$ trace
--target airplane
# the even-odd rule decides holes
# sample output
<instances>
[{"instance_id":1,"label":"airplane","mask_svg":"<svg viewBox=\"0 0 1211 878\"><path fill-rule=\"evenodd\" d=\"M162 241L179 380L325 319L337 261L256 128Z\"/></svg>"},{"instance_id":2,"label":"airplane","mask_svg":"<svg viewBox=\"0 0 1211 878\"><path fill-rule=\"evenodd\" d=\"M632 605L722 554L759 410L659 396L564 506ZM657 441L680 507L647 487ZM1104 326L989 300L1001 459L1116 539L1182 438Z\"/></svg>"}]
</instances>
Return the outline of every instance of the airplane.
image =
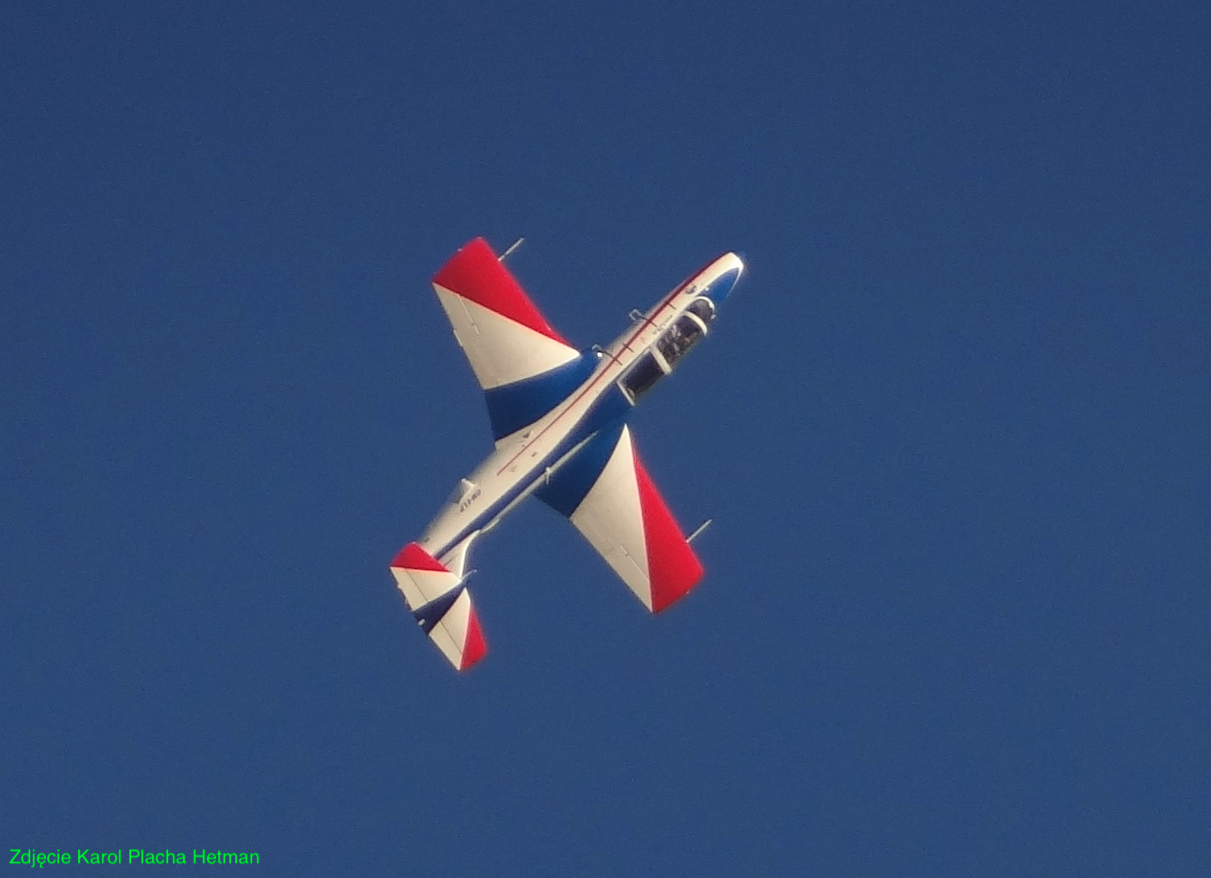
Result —
<instances>
[{"instance_id":1,"label":"airplane","mask_svg":"<svg viewBox=\"0 0 1211 878\"><path fill-rule=\"evenodd\" d=\"M579 351L552 328L502 262L518 245L498 257L484 238L476 238L458 251L432 278L433 287L485 397L495 450L458 485L418 541L408 543L389 564L399 590L420 627L459 672L483 659L488 647L466 583L470 545L531 494L569 519L650 612L658 613L687 594L703 576L703 568L689 544L702 528L686 538L636 453L627 417L634 407L710 331L717 311L745 268L737 254L724 253L675 288L644 313L631 311L631 326L610 345Z\"/></svg>"}]
</instances>

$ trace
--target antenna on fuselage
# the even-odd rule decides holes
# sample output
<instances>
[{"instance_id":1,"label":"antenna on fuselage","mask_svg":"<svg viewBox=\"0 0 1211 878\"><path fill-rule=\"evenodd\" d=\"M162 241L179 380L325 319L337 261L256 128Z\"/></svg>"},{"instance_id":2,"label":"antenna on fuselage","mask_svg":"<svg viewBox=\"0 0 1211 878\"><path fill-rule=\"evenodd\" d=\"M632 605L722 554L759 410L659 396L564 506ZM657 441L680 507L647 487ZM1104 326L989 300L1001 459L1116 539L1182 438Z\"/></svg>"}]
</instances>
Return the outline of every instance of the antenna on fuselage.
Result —
<instances>
[{"instance_id":1,"label":"antenna on fuselage","mask_svg":"<svg viewBox=\"0 0 1211 878\"><path fill-rule=\"evenodd\" d=\"M505 252L498 257L498 261L502 262L517 249L521 246L525 239L524 237L519 237Z\"/></svg>"},{"instance_id":2,"label":"antenna on fuselage","mask_svg":"<svg viewBox=\"0 0 1211 878\"><path fill-rule=\"evenodd\" d=\"M707 519L689 536L686 539L687 544L691 543L709 527L713 520L714 519Z\"/></svg>"}]
</instances>

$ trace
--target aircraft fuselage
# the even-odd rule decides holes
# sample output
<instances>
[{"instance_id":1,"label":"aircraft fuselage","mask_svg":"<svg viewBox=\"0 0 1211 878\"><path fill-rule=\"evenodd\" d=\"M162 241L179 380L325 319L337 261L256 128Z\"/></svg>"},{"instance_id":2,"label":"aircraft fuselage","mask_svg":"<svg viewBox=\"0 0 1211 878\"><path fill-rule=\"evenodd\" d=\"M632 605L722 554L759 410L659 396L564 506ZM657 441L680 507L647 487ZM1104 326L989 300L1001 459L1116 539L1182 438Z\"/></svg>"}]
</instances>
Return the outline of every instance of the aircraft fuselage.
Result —
<instances>
[{"instance_id":1,"label":"aircraft fuselage","mask_svg":"<svg viewBox=\"0 0 1211 878\"><path fill-rule=\"evenodd\" d=\"M461 483L418 541L421 547L461 576L466 547L475 536L490 529L511 509L536 490L597 433L624 418L652 386L675 367L682 355L708 333L716 308L729 293L743 267L740 258L728 252L683 283L640 316L610 346L593 349L597 362L589 377L539 420L497 441L495 450Z\"/></svg>"}]
</instances>

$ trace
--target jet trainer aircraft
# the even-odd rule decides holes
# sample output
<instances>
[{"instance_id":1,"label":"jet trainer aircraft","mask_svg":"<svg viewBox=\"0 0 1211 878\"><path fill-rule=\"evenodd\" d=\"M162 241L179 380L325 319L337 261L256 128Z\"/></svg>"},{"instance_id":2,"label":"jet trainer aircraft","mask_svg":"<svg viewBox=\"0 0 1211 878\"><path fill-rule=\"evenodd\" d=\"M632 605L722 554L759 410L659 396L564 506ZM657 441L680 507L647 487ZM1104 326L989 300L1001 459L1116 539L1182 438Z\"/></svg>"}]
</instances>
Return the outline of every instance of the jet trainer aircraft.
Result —
<instances>
[{"instance_id":1,"label":"jet trainer aircraft","mask_svg":"<svg viewBox=\"0 0 1211 878\"><path fill-rule=\"evenodd\" d=\"M645 313L631 312L632 325L611 345L578 352L551 327L487 243L481 237L462 247L433 278L433 287L486 398L496 449L458 486L418 542L408 543L391 562L390 571L419 625L457 670L466 670L487 654L486 642L466 583L470 545L531 493L569 519L651 612L659 612L685 595L700 579L704 570L636 453L627 420L632 409L709 331L717 310L745 268L737 254L725 253L677 287Z\"/></svg>"}]
</instances>

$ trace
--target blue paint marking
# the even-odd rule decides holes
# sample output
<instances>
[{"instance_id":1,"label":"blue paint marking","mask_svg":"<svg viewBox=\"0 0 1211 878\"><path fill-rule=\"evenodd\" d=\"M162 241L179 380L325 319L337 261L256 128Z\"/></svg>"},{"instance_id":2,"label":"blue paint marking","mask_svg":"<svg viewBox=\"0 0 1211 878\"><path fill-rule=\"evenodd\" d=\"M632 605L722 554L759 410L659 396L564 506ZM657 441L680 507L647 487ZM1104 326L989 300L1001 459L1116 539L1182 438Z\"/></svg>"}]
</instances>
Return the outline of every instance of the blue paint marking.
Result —
<instances>
[{"instance_id":1,"label":"blue paint marking","mask_svg":"<svg viewBox=\"0 0 1211 878\"><path fill-rule=\"evenodd\" d=\"M619 420L627 417L633 407L631 403L614 382L609 389L594 403L587 413L583 423L589 428L580 434L581 441L586 436L610 425ZM568 448L578 443L573 442Z\"/></svg>"},{"instance_id":2,"label":"blue paint marking","mask_svg":"<svg viewBox=\"0 0 1211 878\"><path fill-rule=\"evenodd\" d=\"M596 357L582 353L579 358L542 374L507 385L484 391L494 440L498 440L513 433L538 420L565 399L590 377L596 366Z\"/></svg>"},{"instance_id":3,"label":"blue paint marking","mask_svg":"<svg viewBox=\"0 0 1211 878\"><path fill-rule=\"evenodd\" d=\"M618 443L625 422L620 420L612 426L603 429L553 475L549 483L536 490L535 496L564 516L570 517L600 476Z\"/></svg>"},{"instance_id":4,"label":"blue paint marking","mask_svg":"<svg viewBox=\"0 0 1211 878\"><path fill-rule=\"evenodd\" d=\"M708 286L696 294L709 298L716 306L720 305L729 294L736 283L740 274L739 269L732 269L720 276Z\"/></svg>"},{"instance_id":5,"label":"blue paint marking","mask_svg":"<svg viewBox=\"0 0 1211 878\"><path fill-rule=\"evenodd\" d=\"M427 635L444 616L465 589L465 585L460 585L443 595L412 612L423 630Z\"/></svg>"},{"instance_id":6,"label":"blue paint marking","mask_svg":"<svg viewBox=\"0 0 1211 878\"><path fill-rule=\"evenodd\" d=\"M612 384L593 404L564 440L549 453L532 465L531 478L522 480L498 500L477 516L444 545L433 549L431 555L439 558L475 530L479 530L533 485L537 479L542 478L547 466L560 459L588 437L626 417L632 407L616 384Z\"/></svg>"}]
</instances>

